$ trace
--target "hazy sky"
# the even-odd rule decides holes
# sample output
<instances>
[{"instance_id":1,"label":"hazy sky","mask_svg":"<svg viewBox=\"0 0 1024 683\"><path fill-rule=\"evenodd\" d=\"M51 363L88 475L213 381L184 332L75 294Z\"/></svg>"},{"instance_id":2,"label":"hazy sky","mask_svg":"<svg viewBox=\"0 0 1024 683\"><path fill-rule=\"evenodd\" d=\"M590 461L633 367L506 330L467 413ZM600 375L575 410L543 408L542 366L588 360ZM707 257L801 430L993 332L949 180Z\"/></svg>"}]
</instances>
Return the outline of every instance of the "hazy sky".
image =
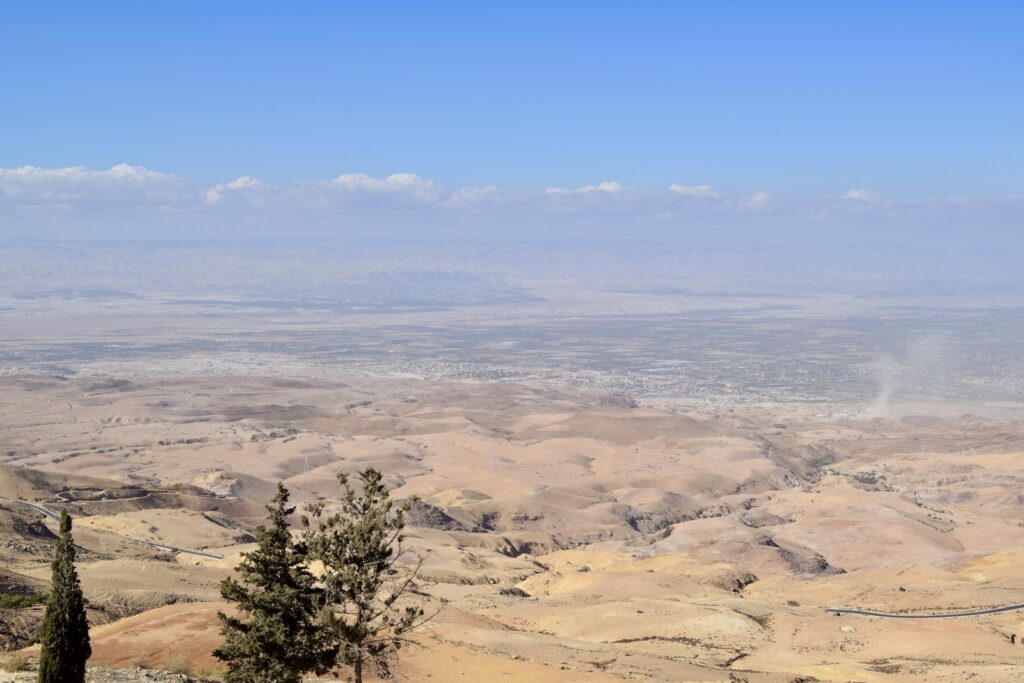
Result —
<instances>
[{"instance_id":1,"label":"hazy sky","mask_svg":"<svg viewBox=\"0 0 1024 683\"><path fill-rule=\"evenodd\" d=\"M914 242L923 238L1019 247L1024 204L1024 4L972 2L359 3L35 2L4 4L0 21L0 63L4 63L0 124L0 237L323 236L642 236L660 239L810 239Z\"/></svg>"}]
</instances>

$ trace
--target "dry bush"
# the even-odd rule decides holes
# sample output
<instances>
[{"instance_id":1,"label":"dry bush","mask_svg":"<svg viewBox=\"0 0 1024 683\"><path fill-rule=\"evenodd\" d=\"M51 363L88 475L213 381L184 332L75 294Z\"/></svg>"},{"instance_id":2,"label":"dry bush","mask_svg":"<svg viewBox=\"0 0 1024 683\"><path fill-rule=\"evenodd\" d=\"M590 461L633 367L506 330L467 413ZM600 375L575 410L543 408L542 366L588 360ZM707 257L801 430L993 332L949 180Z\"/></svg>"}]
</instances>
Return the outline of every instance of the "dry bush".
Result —
<instances>
[{"instance_id":1,"label":"dry bush","mask_svg":"<svg viewBox=\"0 0 1024 683\"><path fill-rule=\"evenodd\" d=\"M142 656L138 656L129 661L129 668L141 669L145 669L149 668L148 660Z\"/></svg>"},{"instance_id":2,"label":"dry bush","mask_svg":"<svg viewBox=\"0 0 1024 683\"><path fill-rule=\"evenodd\" d=\"M27 656L15 653L0 655L0 671L7 673L12 673L25 671L29 670L29 665L32 660Z\"/></svg>"},{"instance_id":3,"label":"dry bush","mask_svg":"<svg viewBox=\"0 0 1024 683\"><path fill-rule=\"evenodd\" d=\"M179 654L175 654L168 657L164 662L163 669L172 673L178 674L189 675L193 674L193 664L189 658Z\"/></svg>"}]
</instances>

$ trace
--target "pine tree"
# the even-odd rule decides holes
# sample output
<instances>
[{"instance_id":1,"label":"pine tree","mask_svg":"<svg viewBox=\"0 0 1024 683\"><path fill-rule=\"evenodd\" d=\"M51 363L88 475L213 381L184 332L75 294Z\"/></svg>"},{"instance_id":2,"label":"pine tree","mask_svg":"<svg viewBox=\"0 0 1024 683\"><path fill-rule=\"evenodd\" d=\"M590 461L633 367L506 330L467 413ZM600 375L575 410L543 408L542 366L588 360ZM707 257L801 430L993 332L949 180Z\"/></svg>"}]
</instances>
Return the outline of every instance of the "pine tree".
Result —
<instances>
[{"instance_id":1,"label":"pine tree","mask_svg":"<svg viewBox=\"0 0 1024 683\"><path fill-rule=\"evenodd\" d=\"M288 506L289 491L279 482L277 493L268 507L270 525L257 528L257 548L244 556L237 568L241 582L229 577L221 583L221 596L247 615L246 621L219 613L225 643L213 653L229 665L225 680L229 683L297 683L306 671L325 672L325 641L315 624L319 601L314 578L307 568L304 545L293 543L287 519L296 509Z\"/></svg>"},{"instance_id":2,"label":"pine tree","mask_svg":"<svg viewBox=\"0 0 1024 683\"><path fill-rule=\"evenodd\" d=\"M425 622L420 605L399 607L395 603L410 590L419 566L401 573L395 566L403 554L402 546L405 515L411 503L395 506L379 472L371 467L359 474L361 494L357 495L343 473L338 478L345 492L340 511L328 516L322 503L306 506L310 516L302 518L307 530L305 537L311 557L324 563L324 574L321 580L324 588L325 608L321 616L321 624L334 640L333 660L325 664L343 664L352 667L355 683L362 683L364 668L371 665L382 678L390 675L400 647L408 642L405 633Z\"/></svg>"},{"instance_id":3,"label":"pine tree","mask_svg":"<svg viewBox=\"0 0 1024 683\"><path fill-rule=\"evenodd\" d=\"M41 650L38 673L38 683L82 683L85 679L86 662L91 655L91 649L83 594L75 567L75 549L71 533L72 522L67 512L62 510L60 521L60 535L56 544L52 564L52 584L40 633Z\"/></svg>"}]
</instances>

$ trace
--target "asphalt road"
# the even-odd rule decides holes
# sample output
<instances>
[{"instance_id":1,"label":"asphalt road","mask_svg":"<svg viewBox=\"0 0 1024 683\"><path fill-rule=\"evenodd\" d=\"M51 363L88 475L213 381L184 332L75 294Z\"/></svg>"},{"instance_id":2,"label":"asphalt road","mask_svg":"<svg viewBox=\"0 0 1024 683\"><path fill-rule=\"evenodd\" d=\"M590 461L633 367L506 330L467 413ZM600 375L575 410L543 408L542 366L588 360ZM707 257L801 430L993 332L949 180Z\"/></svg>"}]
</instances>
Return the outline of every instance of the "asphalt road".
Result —
<instances>
[{"instance_id":1,"label":"asphalt road","mask_svg":"<svg viewBox=\"0 0 1024 683\"><path fill-rule=\"evenodd\" d=\"M906 619L936 619L970 617L983 616L1019 610L1024 610L1024 603L1018 603L1009 605L983 609L959 612L914 614L910 613L891 613L849 608L825 608L825 610L838 616L846 614L883 618Z\"/></svg>"},{"instance_id":2,"label":"asphalt road","mask_svg":"<svg viewBox=\"0 0 1024 683\"><path fill-rule=\"evenodd\" d=\"M54 521L59 521L60 518L58 514L41 505L26 501L16 499L12 499L5 496L0 496L0 499L7 500L21 504L31 508L48 518Z\"/></svg>"},{"instance_id":3,"label":"asphalt road","mask_svg":"<svg viewBox=\"0 0 1024 683\"><path fill-rule=\"evenodd\" d=\"M845 615L853 615L880 618L903 619L941 619L984 616L1020 610L1024 610L1024 602L977 610L957 612L916 614L917 613L892 613L858 609L854 608L823 608L836 616ZM126 537L160 549L184 553L196 556L214 559L224 559L222 555L191 549L182 548L134 537ZM53 511L39 504L0 496L0 499L9 500L25 505L54 521L59 520L59 515Z\"/></svg>"},{"instance_id":4,"label":"asphalt road","mask_svg":"<svg viewBox=\"0 0 1024 683\"><path fill-rule=\"evenodd\" d=\"M131 536L124 537L135 541L150 545L159 549L183 553L195 556L213 559L223 559L223 555L205 552L200 550L182 548L148 540ZM0 496L0 499L7 500L24 505L38 512L53 521L59 521L59 514L39 504L27 501Z\"/></svg>"}]
</instances>

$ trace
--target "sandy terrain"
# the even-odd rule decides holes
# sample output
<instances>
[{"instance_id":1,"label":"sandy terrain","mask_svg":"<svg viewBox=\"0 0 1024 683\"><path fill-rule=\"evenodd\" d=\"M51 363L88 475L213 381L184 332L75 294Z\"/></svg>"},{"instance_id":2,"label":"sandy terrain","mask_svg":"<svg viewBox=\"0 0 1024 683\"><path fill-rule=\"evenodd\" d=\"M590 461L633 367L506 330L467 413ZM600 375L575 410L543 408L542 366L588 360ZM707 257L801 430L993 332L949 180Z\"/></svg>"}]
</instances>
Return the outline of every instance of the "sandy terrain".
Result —
<instances>
[{"instance_id":1,"label":"sandy terrain","mask_svg":"<svg viewBox=\"0 0 1024 683\"><path fill-rule=\"evenodd\" d=\"M5 593L29 593L45 585L53 523L16 499L74 513L84 587L93 607L95 664L164 666L174 656L186 656L195 672L216 670L218 583L251 545L251 533L277 480L285 482L298 502L337 498L336 472L380 467L398 496L419 495L408 545L424 561L418 586L441 611L400 664L407 680L611 681L793 681L802 676L825 681L1012 681L1024 675L1023 645L1024 612L946 620L895 620L833 615L824 608L846 606L916 614L1024 602L1024 440L1019 419L967 415L935 417L915 410L880 418L836 406L764 403L724 407L664 398L637 405L616 396L533 385L359 378L349 380L199 377L163 381L8 376L0 394L0 563ZM6 646L21 645L42 613L39 608L4 612ZM205 551L224 559L163 551L142 541Z\"/></svg>"}]
</instances>

